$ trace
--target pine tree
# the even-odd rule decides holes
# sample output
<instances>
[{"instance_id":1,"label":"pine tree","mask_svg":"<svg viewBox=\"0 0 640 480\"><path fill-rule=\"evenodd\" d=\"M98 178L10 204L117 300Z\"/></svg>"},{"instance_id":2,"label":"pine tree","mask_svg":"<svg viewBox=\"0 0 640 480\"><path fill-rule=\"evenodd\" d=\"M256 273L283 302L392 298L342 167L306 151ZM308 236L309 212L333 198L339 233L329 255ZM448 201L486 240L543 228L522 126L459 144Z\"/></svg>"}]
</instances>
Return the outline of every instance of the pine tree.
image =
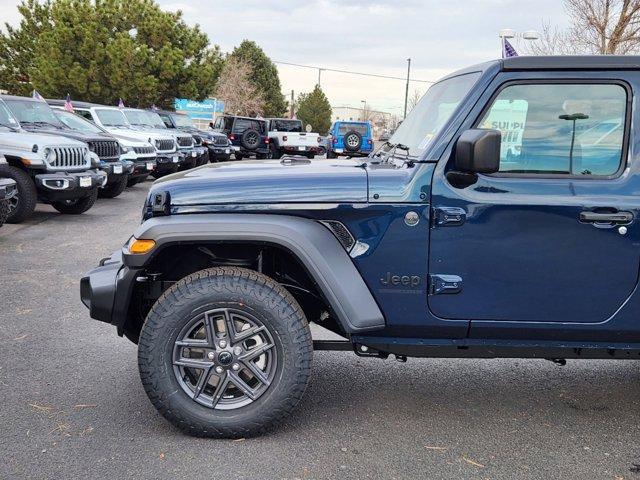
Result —
<instances>
[{"instance_id":1,"label":"pine tree","mask_svg":"<svg viewBox=\"0 0 640 480\"><path fill-rule=\"evenodd\" d=\"M322 134L326 134L331 125L332 108L326 96L318 84L312 92L299 95L297 103L297 116L305 125L310 124L312 127L312 131Z\"/></svg>"},{"instance_id":2,"label":"pine tree","mask_svg":"<svg viewBox=\"0 0 640 480\"><path fill-rule=\"evenodd\" d=\"M19 9L24 17L18 29L9 29L0 36L0 88L23 95L35 88L46 97L60 97L69 93L72 98L114 105L120 97L130 106L171 106L175 96L201 100L211 93L222 65L221 57L218 47L210 48L208 38L197 26L189 27L183 22L181 13L164 12L153 0L53 0L41 5L35 0L24 0Z\"/></svg>"},{"instance_id":3,"label":"pine tree","mask_svg":"<svg viewBox=\"0 0 640 480\"><path fill-rule=\"evenodd\" d=\"M250 65L252 69L251 76L251 80L261 93L265 101L265 107L264 115L267 117L280 117L285 114L287 107L287 103L281 91L281 86L278 71L276 66L258 45L254 41L244 40L239 46L234 49L230 56L232 58L238 59Z\"/></svg>"}]
</instances>

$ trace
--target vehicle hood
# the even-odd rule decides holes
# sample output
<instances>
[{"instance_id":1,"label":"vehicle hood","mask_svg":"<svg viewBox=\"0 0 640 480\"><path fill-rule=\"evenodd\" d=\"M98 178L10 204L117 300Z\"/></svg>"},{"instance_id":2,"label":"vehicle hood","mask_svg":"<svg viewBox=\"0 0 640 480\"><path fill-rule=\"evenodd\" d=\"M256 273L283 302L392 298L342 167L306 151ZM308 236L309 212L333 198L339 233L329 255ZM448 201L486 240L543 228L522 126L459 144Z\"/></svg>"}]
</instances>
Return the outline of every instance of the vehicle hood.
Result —
<instances>
[{"instance_id":1,"label":"vehicle hood","mask_svg":"<svg viewBox=\"0 0 640 480\"><path fill-rule=\"evenodd\" d=\"M33 146L37 145L39 151L47 147L78 147L85 146L84 143L72 139L49 134L29 132L25 130L20 130L16 132L0 128L0 148L4 147L9 148L16 149L32 150Z\"/></svg>"},{"instance_id":2,"label":"vehicle hood","mask_svg":"<svg viewBox=\"0 0 640 480\"><path fill-rule=\"evenodd\" d=\"M128 128L120 127L106 127L106 130L111 134L119 138L121 136L145 142L150 138L154 139L175 140L174 136L165 133L161 134L158 134L154 132L142 130L137 130Z\"/></svg>"},{"instance_id":3,"label":"vehicle hood","mask_svg":"<svg viewBox=\"0 0 640 480\"><path fill-rule=\"evenodd\" d=\"M99 141L112 141L113 139L112 135L89 134L66 128L60 129L43 127L33 128L34 129L29 128L28 131L32 131L38 133L42 133L70 138L85 143Z\"/></svg>"},{"instance_id":4,"label":"vehicle hood","mask_svg":"<svg viewBox=\"0 0 640 480\"><path fill-rule=\"evenodd\" d=\"M324 203L358 203L367 201L367 173L361 162L350 160L329 161L325 160L312 161L301 158L297 160L251 160L210 164L191 170L170 175L154 182L149 194L150 199L162 193L168 196L171 207L228 204Z\"/></svg>"}]
</instances>

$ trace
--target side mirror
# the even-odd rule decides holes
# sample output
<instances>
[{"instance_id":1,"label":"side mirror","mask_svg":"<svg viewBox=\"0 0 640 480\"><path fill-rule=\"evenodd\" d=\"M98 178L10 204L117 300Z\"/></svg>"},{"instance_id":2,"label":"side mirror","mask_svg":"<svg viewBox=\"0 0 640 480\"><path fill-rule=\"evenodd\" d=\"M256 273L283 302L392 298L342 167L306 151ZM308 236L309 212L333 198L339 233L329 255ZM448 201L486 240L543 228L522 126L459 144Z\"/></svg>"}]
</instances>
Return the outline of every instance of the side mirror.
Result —
<instances>
[{"instance_id":1,"label":"side mirror","mask_svg":"<svg viewBox=\"0 0 640 480\"><path fill-rule=\"evenodd\" d=\"M455 159L454 163L456 171L468 173L494 173L499 171L500 163L501 132L497 130L485 129L470 129L463 132L456 143Z\"/></svg>"}]
</instances>

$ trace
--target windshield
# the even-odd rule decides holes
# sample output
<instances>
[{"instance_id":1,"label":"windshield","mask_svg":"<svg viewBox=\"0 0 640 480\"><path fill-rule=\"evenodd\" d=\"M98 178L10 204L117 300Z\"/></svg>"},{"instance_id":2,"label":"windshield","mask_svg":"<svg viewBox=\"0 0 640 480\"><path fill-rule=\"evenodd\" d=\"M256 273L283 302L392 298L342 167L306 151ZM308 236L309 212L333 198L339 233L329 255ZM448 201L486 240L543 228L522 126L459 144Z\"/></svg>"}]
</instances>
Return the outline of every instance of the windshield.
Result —
<instances>
[{"instance_id":1,"label":"windshield","mask_svg":"<svg viewBox=\"0 0 640 480\"><path fill-rule=\"evenodd\" d=\"M96 109L95 111L98 118L101 124L105 126L122 127L128 127L129 125L125 116L121 110L113 109Z\"/></svg>"},{"instance_id":2,"label":"windshield","mask_svg":"<svg viewBox=\"0 0 640 480\"><path fill-rule=\"evenodd\" d=\"M124 112L128 120L132 125L152 127L165 129L166 127L160 116L156 113L142 110L125 110Z\"/></svg>"},{"instance_id":3,"label":"windshield","mask_svg":"<svg viewBox=\"0 0 640 480\"><path fill-rule=\"evenodd\" d=\"M175 114L176 115L172 115L172 117L175 123L178 127L193 127L193 122L191 118L185 115L181 115Z\"/></svg>"},{"instance_id":4,"label":"windshield","mask_svg":"<svg viewBox=\"0 0 640 480\"><path fill-rule=\"evenodd\" d=\"M55 114L56 116L64 125L73 130L89 134L102 134L103 130L94 124L75 114L67 111L56 111Z\"/></svg>"},{"instance_id":5,"label":"windshield","mask_svg":"<svg viewBox=\"0 0 640 480\"><path fill-rule=\"evenodd\" d=\"M147 118L147 125L153 126L155 128L159 128L163 129L167 128L164 122L160 116L157 112L146 111L145 113Z\"/></svg>"},{"instance_id":6,"label":"windshield","mask_svg":"<svg viewBox=\"0 0 640 480\"><path fill-rule=\"evenodd\" d=\"M424 151L431 141L451 117L457 106L471 89L480 76L480 71L468 74L461 75L444 80L432 85L389 140L391 144L400 144L408 147L410 156L418 156Z\"/></svg>"},{"instance_id":7,"label":"windshield","mask_svg":"<svg viewBox=\"0 0 640 480\"><path fill-rule=\"evenodd\" d=\"M286 120L276 119L270 121L270 131L287 132L303 132L303 123L299 120Z\"/></svg>"},{"instance_id":8,"label":"windshield","mask_svg":"<svg viewBox=\"0 0 640 480\"><path fill-rule=\"evenodd\" d=\"M18 122L10 111L4 103L0 99L0 126L11 128L19 128L20 126Z\"/></svg>"},{"instance_id":9,"label":"windshield","mask_svg":"<svg viewBox=\"0 0 640 480\"><path fill-rule=\"evenodd\" d=\"M19 122L25 125L34 124L47 124L58 128L62 128L62 125L55 115L53 111L47 103L41 101L37 101L16 99L7 99L6 103L13 113Z\"/></svg>"}]
</instances>

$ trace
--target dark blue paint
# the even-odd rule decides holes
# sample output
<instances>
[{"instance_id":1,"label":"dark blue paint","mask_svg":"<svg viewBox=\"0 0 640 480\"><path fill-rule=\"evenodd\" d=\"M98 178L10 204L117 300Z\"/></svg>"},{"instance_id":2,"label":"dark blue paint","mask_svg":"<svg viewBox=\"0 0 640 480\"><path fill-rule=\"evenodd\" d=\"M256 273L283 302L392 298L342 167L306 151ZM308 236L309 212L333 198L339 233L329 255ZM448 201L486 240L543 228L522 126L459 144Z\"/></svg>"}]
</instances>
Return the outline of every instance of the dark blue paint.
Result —
<instances>
[{"instance_id":1,"label":"dark blue paint","mask_svg":"<svg viewBox=\"0 0 640 480\"><path fill-rule=\"evenodd\" d=\"M431 142L418 164L374 165L342 160L283 164L276 161L217 164L167 177L155 183L152 192L169 191L173 215L217 211L286 213L321 220L335 219L345 223L356 239L371 246L365 254L353 260L384 313L388 327L374 334L354 338L363 343L377 339L382 343L425 345L506 345L629 346L640 341L640 295L637 288L640 259L640 173L640 139L632 134L626 170L616 179L526 178L480 175L476 184L462 189L451 186L444 175L452 166L454 143L462 131L473 127L483 108L502 83L519 79L617 79L628 83L634 94L640 84L638 72L613 71L589 72L500 72L499 61L465 70L484 72L476 85L458 107L447 125ZM606 207L633 212L636 218L623 237L615 228L598 228L578 221L580 211ZM460 276L464 280L461 293L449 295L427 295L428 273ZM455 207L464 210L466 217L459 226L431 226L432 208ZM420 277L419 286L389 285L389 275ZM408 211L419 213L420 223L412 228L403 221Z\"/></svg>"}]
</instances>

